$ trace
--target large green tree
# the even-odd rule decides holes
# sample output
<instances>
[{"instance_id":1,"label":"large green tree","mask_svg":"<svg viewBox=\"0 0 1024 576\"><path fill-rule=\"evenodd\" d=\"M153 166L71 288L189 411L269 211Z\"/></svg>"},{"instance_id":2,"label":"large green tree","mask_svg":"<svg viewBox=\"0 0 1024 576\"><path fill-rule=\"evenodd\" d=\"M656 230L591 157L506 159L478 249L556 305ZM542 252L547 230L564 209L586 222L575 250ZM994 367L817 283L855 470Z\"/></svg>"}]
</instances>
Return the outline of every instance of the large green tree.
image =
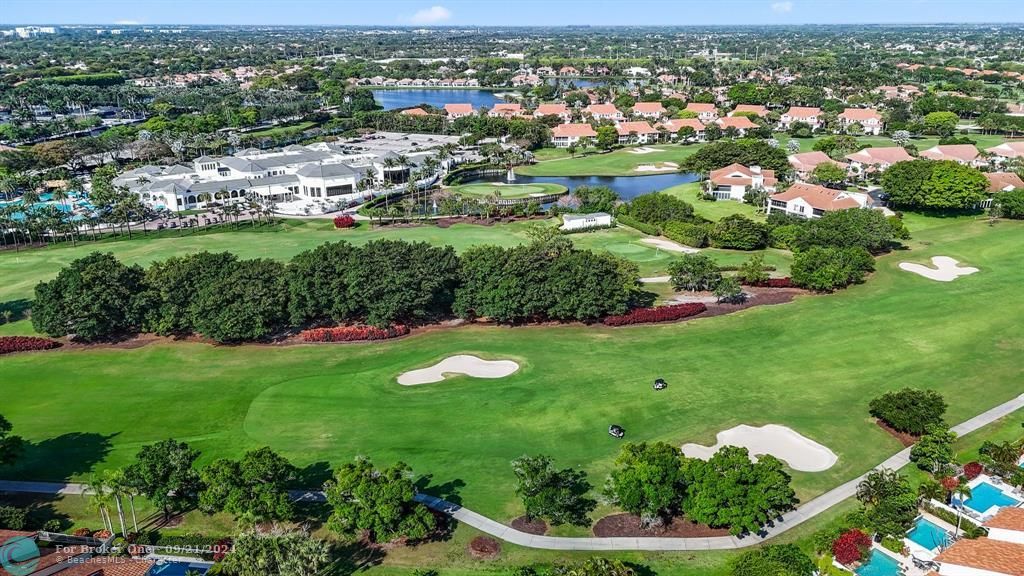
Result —
<instances>
[{"instance_id":1,"label":"large green tree","mask_svg":"<svg viewBox=\"0 0 1024 576\"><path fill-rule=\"evenodd\" d=\"M861 282L867 272L873 270L873 258L865 249L858 247L842 248L814 246L795 253L791 267L792 281L798 286L812 290L826 292Z\"/></svg>"},{"instance_id":2,"label":"large green tree","mask_svg":"<svg viewBox=\"0 0 1024 576\"><path fill-rule=\"evenodd\" d=\"M169 439L150 445L144 446L138 453L134 462L125 469L125 482L147 498L152 503L163 510L165 518L170 516L172 509L183 510L195 504L202 486L199 474L193 466L200 453L184 442Z\"/></svg>"},{"instance_id":3,"label":"large green tree","mask_svg":"<svg viewBox=\"0 0 1024 576\"><path fill-rule=\"evenodd\" d=\"M761 546L745 552L735 558L730 562L731 576L812 576L815 572L815 563L800 548L793 544Z\"/></svg>"},{"instance_id":4,"label":"large green tree","mask_svg":"<svg viewBox=\"0 0 1024 576\"><path fill-rule=\"evenodd\" d=\"M943 424L931 424L926 428L925 433L911 449L910 459L921 469L934 474L939 472L945 467L955 462L956 456L954 446L958 435Z\"/></svg>"},{"instance_id":5,"label":"large green tree","mask_svg":"<svg viewBox=\"0 0 1024 576\"><path fill-rule=\"evenodd\" d=\"M436 520L426 507L414 501L416 491L412 479L412 470L407 464L400 462L383 469L375 469L370 459L360 458L353 462L347 463L337 471L334 479L325 485L325 493L332 510L328 523L330 529L341 534L354 535L365 532L372 541L385 542L403 537L413 540L420 540L428 536L436 528Z\"/></svg>"},{"instance_id":6,"label":"large green tree","mask_svg":"<svg viewBox=\"0 0 1024 576\"><path fill-rule=\"evenodd\" d=\"M711 233L711 245L717 248L744 250L755 250L763 248L767 245L768 235L767 227L741 214L733 214L721 218L715 225Z\"/></svg>"},{"instance_id":7,"label":"large green tree","mask_svg":"<svg viewBox=\"0 0 1024 576\"><path fill-rule=\"evenodd\" d=\"M747 448L726 445L708 460L687 459L683 468L687 491L682 505L685 512L694 521L714 526L729 527L730 533L737 535L749 532L756 532L772 519L793 508L796 502L795 492L790 485L791 478L785 471L780 460L770 455L759 456L758 462L751 462Z\"/></svg>"},{"instance_id":8,"label":"large green tree","mask_svg":"<svg viewBox=\"0 0 1024 576\"><path fill-rule=\"evenodd\" d=\"M254 531L244 532L236 536L232 542L232 551L225 556L222 569L228 574L234 576L264 576L272 574L276 576L314 576L322 573L331 563L331 547L327 542L315 538L304 532L275 530L270 532Z\"/></svg>"},{"instance_id":9,"label":"large green tree","mask_svg":"<svg viewBox=\"0 0 1024 576\"><path fill-rule=\"evenodd\" d=\"M882 184L892 206L899 208L929 210L962 209L970 208L983 200L986 196L989 181L977 169L948 160L940 161L919 159L891 165L882 175Z\"/></svg>"},{"instance_id":10,"label":"large green tree","mask_svg":"<svg viewBox=\"0 0 1024 576\"><path fill-rule=\"evenodd\" d=\"M235 261L224 271L200 289L195 301L193 323L198 332L219 342L236 342L260 339L280 331L287 323L287 280L283 263L268 259Z\"/></svg>"},{"instance_id":11,"label":"large green tree","mask_svg":"<svg viewBox=\"0 0 1024 576\"><path fill-rule=\"evenodd\" d=\"M570 524L580 526L587 526L591 523L587 515L596 508L598 502L586 496L592 487L586 479L586 472L569 468L558 470L554 467L550 456L539 455L534 457L524 456L512 461L512 468L517 480L516 493L522 498L527 517L544 519L554 525Z\"/></svg>"},{"instance_id":12,"label":"large green tree","mask_svg":"<svg viewBox=\"0 0 1024 576\"><path fill-rule=\"evenodd\" d=\"M722 274L716 261L711 257L705 254L698 253L696 254L685 254L680 258L670 263L668 269L672 285L675 290L700 291L709 291L714 289L722 279Z\"/></svg>"},{"instance_id":13,"label":"large green tree","mask_svg":"<svg viewBox=\"0 0 1024 576\"><path fill-rule=\"evenodd\" d=\"M858 208L844 210L827 211L820 218L812 219L802 226L795 240L796 246L800 249L807 249L813 246L844 248L859 247L875 254L889 248L894 238L893 226L881 211Z\"/></svg>"},{"instance_id":14,"label":"large green tree","mask_svg":"<svg viewBox=\"0 0 1024 576\"><path fill-rule=\"evenodd\" d=\"M147 311L145 319L145 329L160 334L190 334L195 328L194 322L197 312L194 308L197 296L204 287L220 279L232 270L237 260L236 256L230 252L212 253L204 251L198 253L177 257L154 263L147 269L145 275L147 287L152 291L154 307Z\"/></svg>"},{"instance_id":15,"label":"large green tree","mask_svg":"<svg viewBox=\"0 0 1024 576\"><path fill-rule=\"evenodd\" d=\"M628 443L623 446L617 458L605 489L605 494L623 509L640 517L641 523L646 526L659 525L676 514L685 488L681 455L679 449L663 442L645 443Z\"/></svg>"},{"instance_id":16,"label":"large green tree","mask_svg":"<svg viewBox=\"0 0 1024 576\"><path fill-rule=\"evenodd\" d=\"M295 479L296 469L287 460L267 447L258 450L247 452L240 461L225 459L218 459L200 472L204 488L199 497L199 508L209 513L225 511L249 523L290 519L295 512L288 491L288 485Z\"/></svg>"},{"instance_id":17,"label":"large green tree","mask_svg":"<svg viewBox=\"0 0 1024 576\"><path fill-rule=\"evenodd\" d=\"M944 425L943 416L948 406L941 394L933 390L925 390L904 388L897 391L890 391L872 400L869 404L870 414L881 420L894 429L900 432L904 432L917 436L923 435L931 425Z\"/></svg>"}]
</instances>

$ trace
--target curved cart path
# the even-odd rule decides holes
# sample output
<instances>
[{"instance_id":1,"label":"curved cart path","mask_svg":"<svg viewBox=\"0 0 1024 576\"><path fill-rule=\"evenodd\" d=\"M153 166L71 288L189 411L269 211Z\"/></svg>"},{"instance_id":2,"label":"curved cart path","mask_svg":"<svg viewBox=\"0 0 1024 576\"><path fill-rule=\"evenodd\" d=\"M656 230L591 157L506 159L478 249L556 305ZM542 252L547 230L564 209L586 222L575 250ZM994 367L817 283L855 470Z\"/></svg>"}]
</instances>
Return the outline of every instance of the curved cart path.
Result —
<instances>
[{"instance_id":1,"label":"curved cart path","mask_svg":"<svg viewBox=\"0 0 1024 576\"><path fill-rule=\"evenodd\" d=\"M855 496L857 484L865 477L866 473L829 491L786 514L759 534L740 537L731 536L678 538L664 537L556 537L530 534L520 531L461 506L446 501L437 497L421 493L415 496L416 500L457 520L499 539L524 547L555 550L600 551L690 551L739 549L759 544L788 530L824 512L845 500ZM959 436L968 434L1024 407L1024 394L1023 394L955 426L951 429ZM0 491L54 494L82 494L86 488L83 484L37 482L0 481ZM876 468L900 469L909 463L910 448L906 448L882 462ZM323 493L315 491L295 491L291 494L296 500L311 501L324 501Z\"/></svg>"}]
</instances>

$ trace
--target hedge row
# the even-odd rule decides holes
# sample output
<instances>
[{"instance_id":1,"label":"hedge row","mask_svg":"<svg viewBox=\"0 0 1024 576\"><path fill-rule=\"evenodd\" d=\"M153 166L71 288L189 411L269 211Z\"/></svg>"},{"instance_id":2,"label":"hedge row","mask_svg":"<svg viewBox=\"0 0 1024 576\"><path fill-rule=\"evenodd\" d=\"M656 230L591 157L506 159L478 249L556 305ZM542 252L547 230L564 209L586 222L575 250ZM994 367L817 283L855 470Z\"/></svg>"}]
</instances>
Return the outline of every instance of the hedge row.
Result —
<instances>
[{"instance_id":1,"label":"hedge row","mask_svg":"<svg viewBox=\"0 0 1024 576\"><path fill-rule=\"evenodd\" d=\"M660 229L654 225L642 222L628 215L619 213L616 217L616 221L620 224L633 228L645 234L657 236L660 235Z\"/></svg>"},{"instance_id":2,"label":"hedge row","mask_svg":"<svg viewBox=\"0 0 1024 576\"><path fill-rule=\"evenodd\" d=\"M673 321L699 314L707 310L706 304L699 303L686 303L666 306L647 308L636 308L624 314L605 317L603 323L609 326L620 326L647 323L653 323Z\"/></svg>"},{"instance_id":3,"label":"hedge row","mask_svg":"<svg viewBox=\"0 0 1024 576\"><path fill-rule=\"evenodd\" d=\"M409 334L410 328L404 325L395 325L384 329L371 326L349 326L326 328L318 328L301 331L300 338L306 342L345 342L358 341L381 340L393 338Z\"/></svg>"},{"instance_id":4,"label":"hedge row","mask_svg":"<svg viewBox=\"0 0 1024 576\"><path fill-rule=\"evenodd\" d=\"M0 338L0 355L18 352L55 349L62 345L60 342L46 338L23 336L4 336Z\"/></svg>"}]
</instances>

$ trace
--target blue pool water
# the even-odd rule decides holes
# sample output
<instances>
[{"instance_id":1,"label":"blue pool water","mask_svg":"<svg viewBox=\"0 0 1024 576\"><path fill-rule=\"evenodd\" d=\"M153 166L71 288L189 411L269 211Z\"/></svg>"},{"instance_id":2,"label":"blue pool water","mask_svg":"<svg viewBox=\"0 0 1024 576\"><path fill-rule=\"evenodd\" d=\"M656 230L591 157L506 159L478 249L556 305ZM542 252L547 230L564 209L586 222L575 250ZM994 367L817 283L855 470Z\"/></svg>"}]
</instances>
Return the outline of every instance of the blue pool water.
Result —
<instances>
[{"instance_id":1,"label":"blue pool water","mask_svg":"<svg viewBox=\"0 0 1024 576\"><path fill-rule=\"evenodd\" d=\"M187 574L195 573L201 575L205 574L210 569L210 564L202 563L174 562L164 562L153 567L149 574L152 576L184 576Z\"/></svg>"},{"instance_id":2,"label":"blue pool water","mask_svg":"<svg viewBox=\"0 0 1024 576\"><path fill-rule=\"evenodd\" d=\"M997 506L1002 507L1015 505L1019 502L1005 494L998 488L986 482L982 482L971 489L971 496L964 503L964 505L980 513L984 513L993 506Z\"/></svg>"},{"instance_id":3,"label":"blue pool water","mask_svg":"<svg viewBox=\"0 0 1024 576\"><path fill-rule=\"evenodd\" d=\"M409 107L423 104L427 104L442 109L446 103L471 103L476 110L482 107L493 108L496 103L505 102L500 97L496 96L494 92L486 90L464 89L430 89L405 88L401 89L394 89L372 90L375 100L386 110Z\"/></svg>"},{"instance_id":4,"label":"blue pool water","mask_svg":"<svg viewBox=\"0 0 1024 576\"><path fill-rule=\"evenodd\" d=\"M949 543L949 535L945 530L933 523L923 518L918 518L915 525L907 534L907 538L913 542L929 550L933 551L945 546Z\"/></svg>"},{"instance_id":5,"label":"blue pool water","mask_svg":"<svg viewBox=\"0 0 1024 576\"><path fill-rule=\"evenodd\" d=\"M872 550L868 561L854 571L859 576L898 576L900 573L900 564L893 558L876 550Z\"/></svg>"}]
</instances>

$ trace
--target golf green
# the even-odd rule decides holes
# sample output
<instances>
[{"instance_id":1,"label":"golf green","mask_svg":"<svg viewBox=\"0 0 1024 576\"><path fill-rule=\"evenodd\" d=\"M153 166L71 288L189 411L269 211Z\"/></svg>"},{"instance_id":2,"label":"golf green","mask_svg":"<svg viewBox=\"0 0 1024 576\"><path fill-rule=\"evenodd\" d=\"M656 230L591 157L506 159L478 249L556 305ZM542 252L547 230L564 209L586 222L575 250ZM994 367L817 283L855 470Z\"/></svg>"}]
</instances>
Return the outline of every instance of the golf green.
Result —
<instances>
[{"instance_id":1,"label":"golf green","mask_svg":"<svg viewBox=\"0 0 1024 576\"><path fill-rule=\"evenodd\" d=\"M567 192L567 188L561 185L547 183L513 184L495 182L493 183L475 183L462 185L454 187L452 191L465 196L472 196L502 199L520 199L539 198L552 195L563 194Z\"/></svg>"},{"instance_id":2,"label":"golf green","mask_svg":"<svg viewBox=\"0 0 1024 576\"><path fill-rule=\"evenodd\" d=\"M908 386L938 389L949 401L948 421L958 422L1019 394L1024 372L1024 310L1018 290L1024 279L1024 253L1018 249L1024 223L914 218L913 250L884 256L868 282L833 295L804 297L790 304L755 308L735 314L676 324L613 329L590 326L496 327L475 326L429 331L396 341L361 344L227 347L185 342L161 342L137 348L72 349L0 357L0 392L3 413L29 442L23 459L6 476L37 479L87 478L92 471L126 465L142 445L173 436L203 451L202 463L267 444L302 466L335 466L362 454L383 463L405 460L437 491L456 494L467 506L501 520L523 512L514 492L510 461L524 454L549 454L559 465L585 470L595 485L602 484L621 443L606 434L609 423L622 425L630 441L711 442L718 431L740 424L784 424L835 451L840 462L825 473L793 473L798 495L803 501L869 469L900 448L899 442L874 425L867 413L868 402L883 391ZM494 381L457 376L436 384L407 387L396 383L398 374L461 353L519 362L519 372ZM951 256L982 271L947 284L898 270L901 260L925 261L935 255ZM669 381L669 389L654 394L649 383L658 376Z\"/></svg>"}]
</instances>

